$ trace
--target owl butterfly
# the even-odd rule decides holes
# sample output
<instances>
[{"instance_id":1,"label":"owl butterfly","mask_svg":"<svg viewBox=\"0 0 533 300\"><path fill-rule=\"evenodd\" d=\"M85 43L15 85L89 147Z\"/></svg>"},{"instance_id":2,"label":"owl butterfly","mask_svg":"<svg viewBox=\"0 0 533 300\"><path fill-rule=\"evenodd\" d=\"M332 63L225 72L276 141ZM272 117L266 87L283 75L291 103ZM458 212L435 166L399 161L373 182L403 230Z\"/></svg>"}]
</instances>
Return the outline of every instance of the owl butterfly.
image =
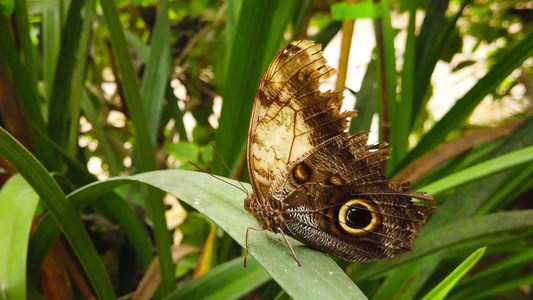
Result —
<instances>
[{"instance_id":1,"label":"owl butterfly","mask_svg":"<svg viewBox=\"0 0 533 300\"><path fill-rule=\"evenodd\" d=\"M285 235L290 236L309 246L348 261L370 261L392 257L410 250L414 239L432 207L412 203L413 198L432 202L432 197L411 190L408 183L400 184L389 182L380 172L378 165L387 158L390 150L385 142L367 146L368 132L351 135L347 132L348 117L356 117L356 111L339 112L343 98L342 92L320 92L318 84L336 73L322 56L321 46L309 40L293 41L277 53L261 79L255 96L248 134L247 158L253 192L247 196L244 202L244 208L257 219L262 228L248 228L246 234L247 250L249 229L259 230L265 229L282 235L298 265L300 264Z\"/></svg>"}]
</instances>

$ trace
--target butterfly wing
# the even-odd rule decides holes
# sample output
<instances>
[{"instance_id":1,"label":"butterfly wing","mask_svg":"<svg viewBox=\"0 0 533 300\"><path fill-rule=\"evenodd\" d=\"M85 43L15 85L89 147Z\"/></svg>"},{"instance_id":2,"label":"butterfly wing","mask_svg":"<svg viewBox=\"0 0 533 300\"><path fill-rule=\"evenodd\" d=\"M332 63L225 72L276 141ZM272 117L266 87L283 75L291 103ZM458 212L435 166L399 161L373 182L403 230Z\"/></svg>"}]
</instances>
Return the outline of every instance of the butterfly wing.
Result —
<instances>
[{"instance_id":1,"label":"butterfly wing","mask_svg":"<svg viewBox=\"0 0 533 300\"><path fill-rule=\"evenodd\" d=\"M385 159L390 151L385 143L367 146L368 132L353 135L347 134L348 118L356 116L355 112L340 113L339 108L343 98L341 93L319 92L318 83L333 75L334 71L322 56L321 46L309 41L295 41L288 45L277 54L261 79L256 95L250 124L247 149L249 171L255 196L259 203L267 203L265 207L277 207L283 214L282 231L308 245L347 260L368 261L396 255L409 250L415 236L431 208L414 204L412 198L431 200L428 196L411 191L407 185L391 183L381 175L377 165ZM267 209L259 207L251 210L262 224L271 224L275 221L262 212Z\"/></svg>"},{"instance_id":2,"label":"butterfly wing","mask_svg":"<svg viewBox=\"0 0 533 300\"><path fill-rule=\"evenodd\" d=\"M257 197L264 199L267 195L273 181L281 175L289 164L324 141L334 136L341 134L346 127L347 122L346 117L355 116L354 112L339 114L339 107L342 103L342 95L338 93L327 92L323 93L319 91L318 84L334 74L335 70L328 66L322 55L321 47L310 40L294 41L278 52L268 67L260 81L253 107L249 130L247 149L248 167L254 192Z\"/></svg>"},{"instance_id":3,"label":"butterfly wing","mask_svg":"<svg viewBox=\"0 0 533 300\"><path fill-rule=\"evenodd\" d=\"M284 215L285 225L283 231L305 244L349 261L368 261L391 257L409 251L420 228L433 208L413 203L411 199L416 198L431 202L432 198L422 193L411 191L408 184L398 184L389 182L379 171L378 164L385 159L390 151L385 144L375 145L366 145L367 132L346 137L342 136L332 138L289 165L281 179L274 182L271 191L283 197L286 206ZM296 173L303 168L310 170L306 179Z\"/></svg>"}]
</instances>

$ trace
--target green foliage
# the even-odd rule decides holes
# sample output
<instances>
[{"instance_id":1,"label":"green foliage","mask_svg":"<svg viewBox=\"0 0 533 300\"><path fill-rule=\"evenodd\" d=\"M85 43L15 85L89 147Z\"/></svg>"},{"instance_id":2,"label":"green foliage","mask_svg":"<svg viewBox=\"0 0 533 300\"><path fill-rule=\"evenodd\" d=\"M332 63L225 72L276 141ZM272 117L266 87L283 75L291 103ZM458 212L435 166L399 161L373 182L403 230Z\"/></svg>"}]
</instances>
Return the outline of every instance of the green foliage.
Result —
<instances>
[{"instance_id":1,"label":"green foliage","mask_svg":"<svg viewBox=\"0 0 533 300\"><path fill-rule=\"evenodd\" d=\"M63 268L80 281L54 286L78 297L113 298L158 287L153 299L238 299L243 297L313 299L422 299L487 299L510 293L522 298L530 297L533 224L533 212L530 200L533 189L533 124L531 98L533 39L526 1L364 1L354 6L341 3L332 8L317 1L166 0L0 1L0 163L9 180L2 183L0 201L0 295L9 298L41 298L48 292L47 275ZM269 232L250 232L250 255L246 269L241 265L246 229L258 224L243 208L243 192L193 168L189 161L220 176L229 174L209 143L215 143L219 154L243 182L247 180L244 154L249 119L257 83L274 54L291 38L305 36L309 26L316 33L310 37L326 46L341 29L339 19L373 17L377 45L359 91L353 91L360 117L352 119L350 132L368 131L375 114L380 118L380 136L393 148L385 173L400 176L404 168L423 166L428 158L439 161L438 167L413 179L413 186L434 196L437 208L418 236L413 252L392 259L364 264L340 262L291 240L303 266L297 267L281 237ZM437 64L448 64L452 73L475 73L479 79L440 120L434 120L426 105L433 96L432 80ZM504 135L491 136L460 151L447 149L447 160L438 160L448 141L459 140L469 143L469 134L482 132L484 126L470 124L469 119L481 103L489 101L517 107L513 116L502 118L495 126L517 123ZM55 242L69 244L65 254L78 261L74 265L53 251ZM196 247L202 251L180 257L178 244ZM399 11L410 15L403 29L393 25ZM482 60L470 54L484 47L488 52ZM56 259L44 264L47 254Z\"/></svg>"}]
</instances>

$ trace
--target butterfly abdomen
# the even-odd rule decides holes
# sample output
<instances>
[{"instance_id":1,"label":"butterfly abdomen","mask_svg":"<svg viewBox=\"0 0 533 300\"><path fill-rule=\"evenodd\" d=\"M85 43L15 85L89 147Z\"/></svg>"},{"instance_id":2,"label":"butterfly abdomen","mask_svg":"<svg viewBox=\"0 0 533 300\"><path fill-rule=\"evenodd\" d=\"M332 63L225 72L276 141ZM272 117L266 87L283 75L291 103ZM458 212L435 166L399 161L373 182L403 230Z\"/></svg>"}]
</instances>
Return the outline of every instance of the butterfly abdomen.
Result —
<instances>
[{"instance_id":1,"label":"butterfly abdomen","mask_svg":"<svg viewBox=\"0 0 533 300\"><path fill-rule=\"evenodd\" d=\"M263 228L277 233L280 229L284 227L285 220L283 216L282 209L283 204L279 201L270 201L267 199L263 200L257 197L253 194L250 194L245 198L244 205L245 210L252 214L255 218L260 224Z\"/></svg>"}]
</instances>

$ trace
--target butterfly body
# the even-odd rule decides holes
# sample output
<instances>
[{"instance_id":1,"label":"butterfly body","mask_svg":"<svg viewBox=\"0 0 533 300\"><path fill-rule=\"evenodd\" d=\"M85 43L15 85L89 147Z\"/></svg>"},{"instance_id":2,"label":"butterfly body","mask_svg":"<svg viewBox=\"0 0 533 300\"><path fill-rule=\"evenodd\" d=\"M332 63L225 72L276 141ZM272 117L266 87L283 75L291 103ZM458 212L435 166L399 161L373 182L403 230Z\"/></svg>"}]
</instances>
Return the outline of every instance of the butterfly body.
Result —
<instances>
[{"instance_id":1,"label":"butterfly body","mask_svg":"<svg viewBox=\"0 0 533 300\"><path fill-rule=\"evenodd\" d=\"M318 88L319 83L334 74L335 70L328 66L326 60L322 57L321 46L311 41L296 41L289 44L276 55L262 77L255 97L249 130L247 150L248 168L254 193L247 196L244 205L245 209L254 216L264 229L290 236L311 247L349 261L370 261L393 256L410 250L415 236L432 207L414 204L412 198L431 201L431 197L410 190L409 185L392 183L380 174L378 167L390 152L386 143L367 145L368 132L351 135L347 132L348 118L357 116L355 112L339 112L343 97L339 92L321 92Z\"/></svg>"}]
</instances>

